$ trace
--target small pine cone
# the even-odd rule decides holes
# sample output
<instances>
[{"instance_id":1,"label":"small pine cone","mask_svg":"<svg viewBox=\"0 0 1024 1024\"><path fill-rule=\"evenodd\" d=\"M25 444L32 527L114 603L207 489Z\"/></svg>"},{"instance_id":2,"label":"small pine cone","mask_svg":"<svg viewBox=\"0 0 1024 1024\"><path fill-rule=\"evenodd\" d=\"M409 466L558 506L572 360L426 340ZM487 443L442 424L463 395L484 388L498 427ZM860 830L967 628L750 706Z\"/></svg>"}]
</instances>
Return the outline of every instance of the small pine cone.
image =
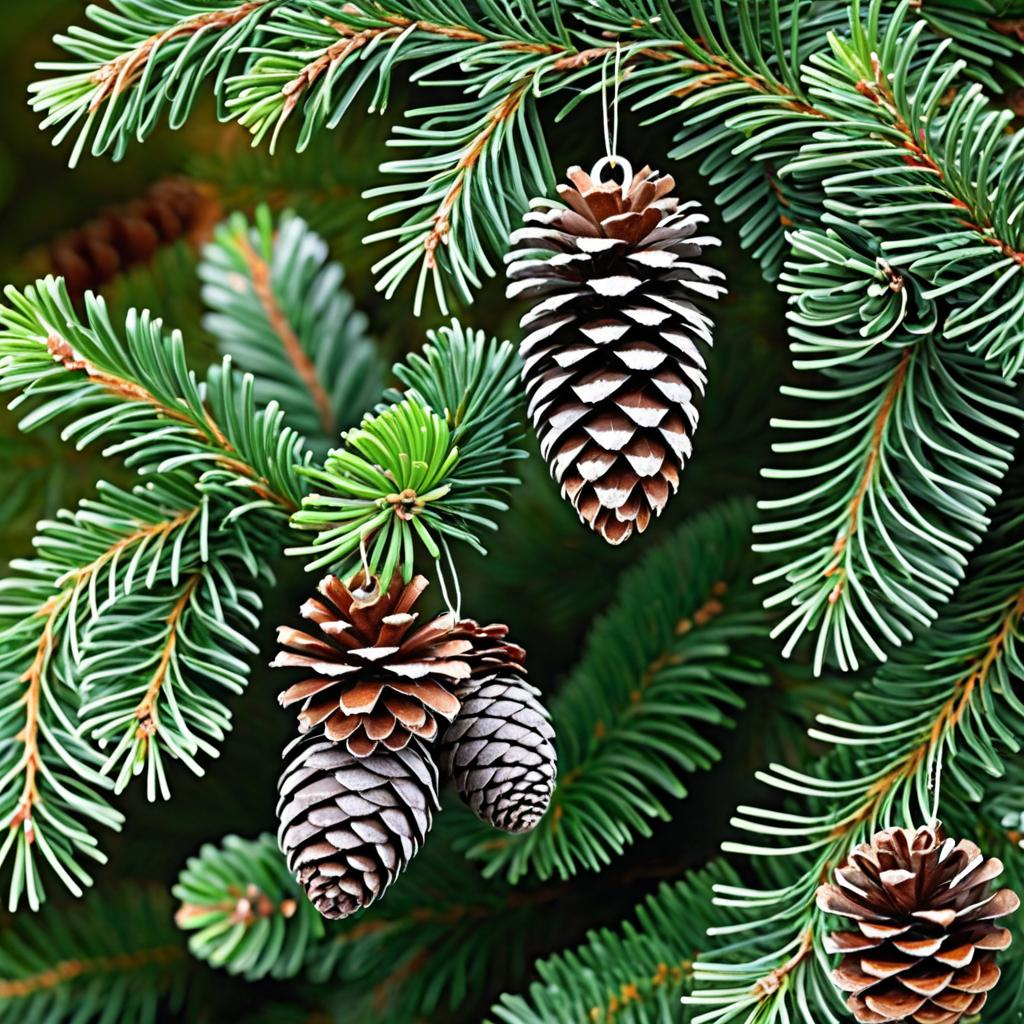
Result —
<instances>
[{"instance_id":1,"label":"small pine cone","mask_svg":"<svg viewBox=\"0 0 1024 1024\"><path fill-rule=\"evenodd\" d=\"M1010 944L1011 933L993 922L1017 910L1021 900L1008 888L992 893L990 882L1003 872L1000 861L984 858L976 844L945 838L938 824L914 830L889 828L853 850L846 864L835 872L836 884L821 885L816 900L822 911L853 919L858 930L833 933L825 939L825 951L844 956L832 979L849 996L847 1004L859 1023L912 1022L916 1024L953 1024L980 1011L1001 975L994 956Z\"/></svg>"},{"instance_id":2,"label":"small pine cone","mask_svg":"<svg viewBox=\"0 0 1024 1024\"><path fill-rule=\"evenodd\" d=\"M525 215L525 227L513 233L512 243L521 247L510 254L508 297L526 297L537 302L520 324L529 331L520 343L529 413L551 472L581 518L613 545L646 528L677 490L698 421L697 401L707 384L705 361L696 342L712 343L711 321L690 302L693 297L717 298L723 291L720 272L700 263L703 249L719 240L694 234L706 217L669 195L675 181L645 167L623 186L573 168L567 173L573 186L558 186L563 203L549 202Z\"/></svg>"},{"instance_id":3,"label":"small pine cone","mask_svg":"<svg viewBox=\"0 0 1024 1024\"><path fill-rule=\"evenodd\" d=\"M325 600L311 599L302 606L301 615L319 626L318 637L289 627L279 627L278 639L285 647L271 663L273 667L299 667L309 670L310 676L286 689L278 698L283 706L301 703L300 728L304 733L323 723L326 739L346 743L350 753L361 758L374 753L380 745L392 750L403 749L414 735L429 741L439 734L438 717L452 722L461 707L455 689L477 675L523 662L523 649L504 640L508 628L498 625L484 627L446 612L414 631L417 615L412 608L428 584L421 575L405 585L398 574L384 593L374 579L367 588L361 571L347 585L330 575L318 587Z\"/></svg>"},{"instance_id":4,"label":"small pine cone","mask_svg":"<svg viewBox=\"0 0 1024 1024\"><path fill-rule=\"evenodd\" d=\"M400 751L383 750L368 757L356 758L345 749L319 736L301 736L284 751L288 761L279 782L279 843L289 868L323 917L342 919L377 900L417 853L431 826L434 812L438 809L438 769L424 746L416 740Z\"/></svg>"},{"instance_id":5,"label":"small pine cone","mask_svg":"<svg viewBox=\"0 0 1024 1024\"><path fill-rule=\"evenodd\" d=\"M142 198L103 210L96 219L57 238L49 248L49 261L52 272L64 277L71 297L77 301L86 290L97 290L126 268L148 262L160 246L170 244L186 236L197 242L204 241L221 212L220 205L209 188L185 179L171 178L154 183Z\"/></svg>"},{"instance_id":6,"label":"small pine cone","mask_svg":"<svg viewBox=\"0 0 1024 1024\"><path fill-rule=\"evenodd\" d=\"M496 677L484 681L465 696L461 713L443 736L441 750L442 771L453 778L460 796L478 817L496 827L514 833L530 831L547 811L555 784L556 760L554 733L546 711L538 699L538 691L520 678Z\"/></svg>"}]
</instances>

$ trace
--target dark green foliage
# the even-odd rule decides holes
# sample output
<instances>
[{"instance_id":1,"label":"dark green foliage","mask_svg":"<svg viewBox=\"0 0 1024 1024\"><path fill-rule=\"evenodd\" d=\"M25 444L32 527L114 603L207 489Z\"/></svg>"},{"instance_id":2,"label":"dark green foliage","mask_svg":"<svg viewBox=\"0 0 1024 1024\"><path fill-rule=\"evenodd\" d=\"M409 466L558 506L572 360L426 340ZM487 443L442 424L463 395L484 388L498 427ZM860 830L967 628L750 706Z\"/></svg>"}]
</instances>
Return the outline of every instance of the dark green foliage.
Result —
<instances>
[{"instance_id":1,"label":"dark green foliage","mask_svg":"<svg viewBox=\"0 0 1024 1024\"><path fill-rule=\"evenodd\" d=\"M267 977L290 978L303 970L307 958L324 935L324 923L288 871L274 836L266 833L251 841L229 834L218 847L208 843L195 857L190 858L172 892L180 902L175 916L178 926L190 932L189 948L194 956L251 980Z\"/></svg>"},{"instance_id":2,"label":"dark green foliage","mask_svg":"<svg viewBox=\"0 0 1024 1024\"><path fill-rule=\"evenodd\" d=\"M491 1020L505 1024L582 1024L660 1024L667 1021L692 1020L692 1015L680 1012L679 999L693 987L693 964L699 950L707 943L706 929L716 920L709 904L714 884L736 882L736 876L723 864L715 861L704 871L688 873L680 882L663 885L636 910L636 923L629 921L618 931L604 929L590 933L584 946L539 962L535 967L540 980L531 985L527 996L505 995L491 1011Z\"/></svg>"},{"instance_id":3,"label":"dark green foliage","mask_svg":"<svg viewBox=\"0 0 1024 1024\"><path fill-rule=\"evenodd\" d=\"M682 776L709 768L720 756L705 727L732 725L729 710L743 707L739 687L768 682L759 657L765 619L750 585L749 531L753 514L749 504L733 501L692 520L621 579L616 604L593 628L580 662L551 704L559 762L559 777L549 812L533 832L498 839L479 825L462 841L470 857L485 860L488 875L506 873L513 882L527 873L566 878L581 869L599 870L639 836L651 835L653 820L673 817L665 798L680 800L688 792Z\"/></svg>"},{"instance_id":4,"label":"dark green foliage","mask_svg":"<svg viewBox=\"0 0 1024 1024\"><path fill-rule=\"evenodd\" d=\"M1005 777L1024 746L1024 650L1021 641L1024 618L1024 513L1019 496L1007 504L985 552L975 558L967 581L941 617L918 641L880 670L843 716L820 714L810 736L832 745L834 751L808 772L776 764L759 774L759 780L786 794L793 805L783 814L775 807L740 807L732 825L753 836L750 842L725 843L727 852L771 858L764 887L729 885L717 887L721 905L740 910L740 918L718 949L698 964L693 1005L708 1009L707 1021L728 1021L741 1008L758 1020L791 1020L817 1024L820 1008L838 1009L819 939L828 924L813 900L818 884L844 862L851 848L885 826L945 819L952 832L959 825L975 831L991 781ZM797 955L781 986L757 985Z\"/></svg>"},{"instance_id":5,"label":"dark green foliage","mask_svg":"<svg viewBox=\"0 0 1024 1024\"><path fill-rule=\"evenodd\" d=\"M119 888L94 891L72 908L53 905L37 916L26 916L0 933L0 1020L7 1024L54 1024L60 1020L84 1024L155 1024L162 1005L177 1012L182 1009L188 959L172 921L170 896L163 889L125 885Z\"/></svg>"}]
</instances>

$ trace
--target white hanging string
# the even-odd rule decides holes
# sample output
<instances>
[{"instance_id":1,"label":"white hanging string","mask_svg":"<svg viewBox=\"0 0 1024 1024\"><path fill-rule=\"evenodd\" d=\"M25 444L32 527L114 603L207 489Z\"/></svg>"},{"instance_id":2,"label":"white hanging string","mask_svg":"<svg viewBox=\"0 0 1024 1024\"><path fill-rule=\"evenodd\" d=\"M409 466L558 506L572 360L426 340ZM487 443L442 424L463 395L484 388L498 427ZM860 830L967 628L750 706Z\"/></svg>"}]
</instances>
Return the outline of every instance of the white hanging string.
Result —
<instances>
[{"instance_id":1,"label":"white hanging string","mask_svg":"<svg viewBox=\"0 0 1024 1024\"><path fill-rule=\"evenodd\" d=\"M943 765L942 748L940 745L930 766L929 788L933 791L933 802L930 822L934 824L939 821L939 816L941 792L941 781Z\"/></svg>"},{"instance_id":2,"label":"white hanging string","mask_svg":"<svg viewBox=\"0 0 1024 1024\"><path fill-rule=\"evenodd\" d=\"M364 533L360 538L359 550L364 574L364 587L369 588L372 582L372 575L370 569L366 544L366 536Z\"/></svg>"},{"instance_id":3,"label":"white hanging string","mask_svg":"<svg viewBox=\"0 0 1024 1024\"><path fill-rule=\"evenodd\" d=\"M619 127L619 103L621 60L621 43L617 41L615 49L614 82L612 102L609 107L607 95L607 66L611 56L610 51L605 57L601 87L601 96L603 112L603 126L606 157L611 167L616 168Z\"/></svg>"},{"instance_id":4,"label":"white hanging string","mask_svg":"<svg viewBox=\"0 0 1024 1024\"><path fill-rule=\"evenodd\" d=\"M449 595L445 580L445 573L440 558L435 560L438 580L441 590L443 599L448 610L454 614L457 619L461 617L461 592L458 575L449 546L444 537L440 537L439 541L445 555L451 575L455 598L454 604Z\"/></svg>"}]
</instances>

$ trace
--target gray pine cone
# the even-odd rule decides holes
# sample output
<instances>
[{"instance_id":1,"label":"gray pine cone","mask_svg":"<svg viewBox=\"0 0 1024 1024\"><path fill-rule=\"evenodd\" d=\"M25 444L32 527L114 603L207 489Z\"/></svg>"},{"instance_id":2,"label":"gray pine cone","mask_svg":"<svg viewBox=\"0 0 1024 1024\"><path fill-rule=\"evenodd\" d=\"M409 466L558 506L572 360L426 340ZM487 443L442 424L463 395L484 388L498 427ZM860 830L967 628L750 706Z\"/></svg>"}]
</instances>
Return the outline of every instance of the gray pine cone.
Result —
<instances>
[{"instance_id":1,"label":"gray pine cone","mask_svg":"<svg viewBox=\"0 0 1024 1024\"><path fill-rule=\"evenodd\" d=\"M285 750L287 762L279 783L279 843L290 869L324 918L342 919L376 901L406 867L428 834L438 804L439 770L420 740L414 738L405 748L393 752L382 748L367 757L355 757L344 745L332 743L319 734L300 737Z\"/></svg>"},{"instance_id":2,"label":"gray pine cone","mask_svg":"<svg viewBox=\"0 0 1024 1024\"><path fill-rule=\"evenodd\" d=\"M453 779L461 797L477 816L495 827L514 833L529 831L537 824L548 808L555 784L556 766L553 729L535 688L518 678L494 677L459 697L464 701L459 715L442 736L441 769Z\"/></svg>"}]
</instances>

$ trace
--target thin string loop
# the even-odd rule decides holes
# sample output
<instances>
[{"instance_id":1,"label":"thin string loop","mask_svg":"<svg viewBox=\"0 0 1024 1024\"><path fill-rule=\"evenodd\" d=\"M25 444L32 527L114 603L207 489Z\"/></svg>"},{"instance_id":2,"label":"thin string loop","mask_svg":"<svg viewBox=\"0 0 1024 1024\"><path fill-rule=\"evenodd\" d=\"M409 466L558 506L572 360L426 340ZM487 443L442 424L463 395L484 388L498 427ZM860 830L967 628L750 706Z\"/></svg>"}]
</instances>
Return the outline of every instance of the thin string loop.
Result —
<instances>
[{"instance_id":1,"label":"thin string loop","mask_svg":"<svg viewBox=\"0 0 1024 1024\"><path fill-rule=\"evenodd\" d=\"M449 546L445 538L439 537L440 545L447 560L452 580L455 600L453 602L449 594L445 579L445 573L440 556L435 562L437 576L443 599L448 610L454 614L457 619L461 619L461 591L458 575Z\"/></svg>"},{"instance_id":2,"label":"thin string loop","mask_svg":"<svg viewBox=\"0 0 1024 1024\"><path fill-rule=\"evenodd\" d=\"M373 578L370 569L366 544L366 536L364 533L360 538L359 550L364 574L364 586L370 587Z\"/></svg>"},{"instance_id":3,"label":"thin string loop","mask_svg":"<svg viewBox=\"0 0 1024 1024\"><path fill-rule=\"evenodd\" d=\"M930 768L929 788L933 791L933 803L931 815L931 824L938 824L939 818L943 761L941 744L934 755Z\"/></svg>"},{"instance_id":4,"label":"thin string loop","mask_svg":"<svg viewBox=\"0 0 1024 1024\"><path fill-rule=\"evenodd\" d=\"M602 76L601 89L601 96L603 115L603 127L606 157L611 167L616 168L619 127L619 101L621 70L621 42L617 41L615 46L614 83L612 102L610 108L607 96L607 65L612 56L610 51L606 54Z\"/></svg>"}]
</instances>

